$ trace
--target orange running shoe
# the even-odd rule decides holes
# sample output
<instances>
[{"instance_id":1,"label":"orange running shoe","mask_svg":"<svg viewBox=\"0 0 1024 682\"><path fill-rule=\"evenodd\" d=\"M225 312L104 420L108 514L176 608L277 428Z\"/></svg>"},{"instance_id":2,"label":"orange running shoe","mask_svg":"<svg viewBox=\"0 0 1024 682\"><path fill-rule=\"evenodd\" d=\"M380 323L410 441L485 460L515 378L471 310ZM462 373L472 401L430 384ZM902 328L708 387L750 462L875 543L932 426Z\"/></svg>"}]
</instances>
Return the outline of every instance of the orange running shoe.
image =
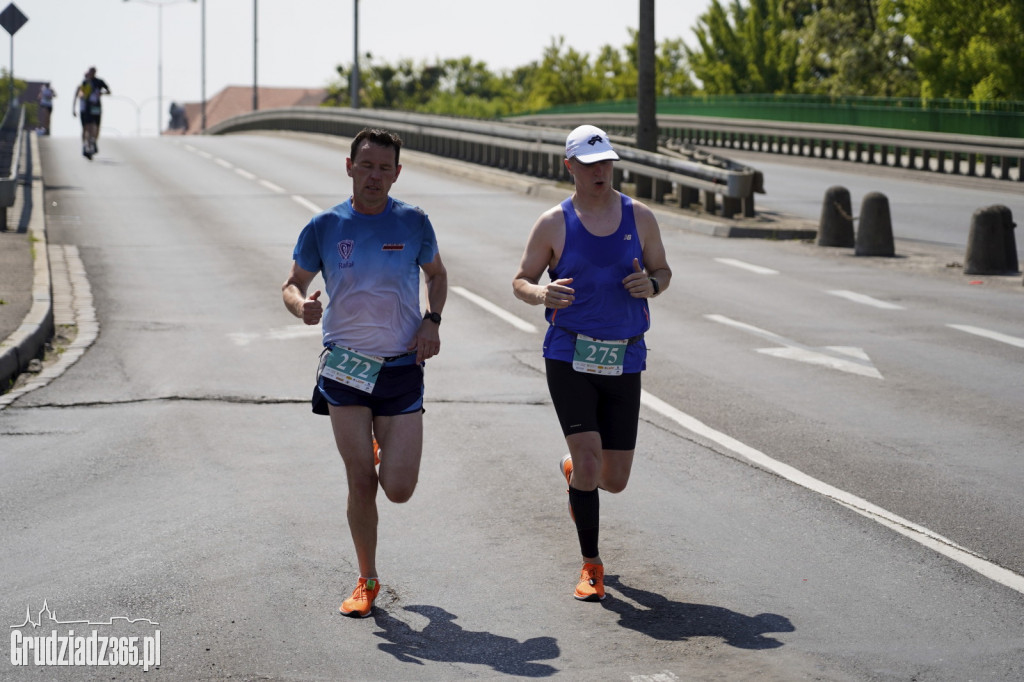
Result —
<instances>
[{"instance_id":1,"label":"orange running shoe","mask_svg":"<svg viewBox=\"0 0 1024 682\"><path fill-rule=\"evenodd\" d=\"M605 590L603 581L604 573L603 565L588 563L584 563L581 572L579 581L575 589L574 594L575 599L582 601L602 601L605 597Z\"/></svg>"},{"instance_id":2,"label":"orange running shoe","mask_svg":"<svg viewBox=\"0 0 1024 682\"><path fill-rule=\"evenodd\" d=\"M375 466L380 464L380 449L377 441L375 437L373 439L373 444L374 462Z\"/></svg>"},{"instance_id":3,"label":"orange running shoe","mask_svg":"<svg viewBox=\"0 0 1024 682\"><path fill-rule=\"evenodd\" d=\"M564 476L568 486L570 483L573 467L571 455L568 453L561 458L559 468L561 472Z\"/></svg>"},{"instance_id":4,"label":"orange running shoe","mask_svg":"<svg viewBox=\"0 0 1024 682\"><path fill-rule=\"evenodd\" d=\"M365 618L371 614L373 603L380 589L379 581L375 578L366 578L360 577L357 585L350 598L345 600L339 608L340 613L347 616Z\"/></svg>"},{"instance_id":5,"label":"orange running shoe","mask_svg":"<svg viewBox=\"0 0 1024 682\"><path fill-rule=\"evenodd\" d=\"M568 487L571 477L573 468L571 454L568 453L561 458L559 467L560 471L564 476L567 482ZM570 518L574 521L575 519L570 500L568 504Z\"/></svg>"}]
</instances>

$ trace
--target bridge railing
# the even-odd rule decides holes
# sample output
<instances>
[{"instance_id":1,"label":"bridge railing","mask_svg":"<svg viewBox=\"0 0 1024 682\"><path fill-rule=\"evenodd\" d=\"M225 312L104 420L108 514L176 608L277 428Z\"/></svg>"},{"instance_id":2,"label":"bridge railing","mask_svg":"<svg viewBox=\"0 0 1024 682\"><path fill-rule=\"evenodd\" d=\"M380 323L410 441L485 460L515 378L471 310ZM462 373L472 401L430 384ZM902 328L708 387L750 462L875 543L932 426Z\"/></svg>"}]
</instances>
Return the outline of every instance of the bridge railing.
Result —
<instances>
[{"instance_id":1,"label":"bridge railing","mask_svg":"<svg viewBox=\"0 0 1024 682\"><path fill-rule=\"evenodd\" d=\"M23 145L25 113L24 107L16 106L8 109L0 125L0 225L6 226L7 209L14 205L17 185L19 180L19 168Z\"/></svg>"},{"instance_id":2,"label":"bridge railing","mask_svg":"<svg viewBox=\"0 0 1024 682\"><path fill-rule=\"evenodd\" d=\"M207 135L258 130L290 130L352 137L365 126L385 126L401 135L406 148L531 176L559 181L571 180L563 163L567 128L468 119L404 112L317 107L292 107L246 113L219 123L207 129ZM622 161L616 164L614 183L620 188L624 182L637 183L640 178L649 178L647 198L659 203L671 199L686 206L702 197L704 209L713 214L721 210L722 216L731 217L741 212L748 216L754 216L754 192L762 190L763 179L754 169L709 155L698 158L677 154L644 152L630 147L631 139L617 135L614 141Z\"/></svg>"},{"instance_id":3,"label":"bridge railing","mask_svg":"<svg viewBox=\"0 0 1024 682\"><path fill-rule=\"evenodd\" d=\"M721 118L700 116L663 115L658 117L660 143L669 147L697 146L727 150L752 151L877 165L926 172L1022 182L1024 178L1024 139L902 130L844 125L794 123L763 120ZM587 120L617 134L628 136L635 135L636 114L609 114L593 113L587 115ZM578 114L551 114L518 117L514 120L549 126L580 119Z\"/></svg>"}]
</instances>

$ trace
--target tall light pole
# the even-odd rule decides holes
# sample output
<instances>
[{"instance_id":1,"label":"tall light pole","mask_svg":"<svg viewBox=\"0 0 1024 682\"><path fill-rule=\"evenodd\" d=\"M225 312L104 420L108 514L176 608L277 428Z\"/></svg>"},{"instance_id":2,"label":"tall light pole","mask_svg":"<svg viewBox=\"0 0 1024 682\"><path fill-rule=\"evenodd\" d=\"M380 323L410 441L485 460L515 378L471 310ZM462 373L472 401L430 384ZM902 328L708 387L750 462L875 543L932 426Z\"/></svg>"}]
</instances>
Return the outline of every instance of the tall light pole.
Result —
<instances>
[{"instance_id":1,"label":"tall light pole","mask_svg":"<svg viewBox=\"0 0 1024 682\"><path fill-rule=\"evenodd\" d=\"M253 111L258 111L258 90L257 67L257 51L258 31L257 27L258 9L258 0L253 0L253 94L252 92Z\"/></svg>"},{"instance_id":2,"label":"tall light pole","mask_svg":"<svg viewBox=\"0 0 1024 682\"><path fill-rule=\"evenodd\" d=\"M207 126L206 103L206 0L202 0L201 5L201 131L205 131Z\"/></svg>"},{"instance_id":3,"label":"tall light pole","mask_svg":"<svg viewBox=\"0 0 1024 682\"><path fill-rule=\"evenodd\" d=\"M353 68L350 77L350 96L351 108L358 109L360 104L359 99L360 76L359 67L359 41L358 37L359 17L359 0L354 0L354 45Z\"/></svg>"},{"instance_id":4,"label":"tall light pole","mask_svg":"<svg viewBox=\"0 0 1024 682\"><path fill-rule=\"evenodd\" d=\"M135 2L149 5L156 6L158 10L158 81L157 88L158 92L157 97L158 103L156 136L160 136L162 129L163 105L163 86L162 27L162 13L164 4L178 4L184 2L196 2L196 0L122 0L125 2Z\"/></svg>"},{"instance_id":5,"label":"tall light pole","mask_svg":"<svg viewBox=\"0 0 1024 682\"><path fill-rule=\"evenodd\" d=\"M637 59L638 82L637 103L638 108L636 141L638 149L657 152L658 130L656 116L656 52L655 29L655 0L639 0L638 50ZM639 177L637 183L637 194L642 197L653 197L653 189L650 177Z\"/></svg>"}]
</instances>

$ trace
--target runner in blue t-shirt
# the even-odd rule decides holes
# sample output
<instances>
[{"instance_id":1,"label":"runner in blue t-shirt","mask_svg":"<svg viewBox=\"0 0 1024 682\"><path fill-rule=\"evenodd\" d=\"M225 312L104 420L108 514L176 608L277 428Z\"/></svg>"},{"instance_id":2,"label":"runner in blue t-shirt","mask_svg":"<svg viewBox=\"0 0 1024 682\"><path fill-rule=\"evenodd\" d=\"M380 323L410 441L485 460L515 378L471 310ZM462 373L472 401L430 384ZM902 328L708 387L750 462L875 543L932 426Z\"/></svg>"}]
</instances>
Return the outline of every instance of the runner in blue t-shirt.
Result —
<instances>
[{"instance_id":1,"label":"runner in blue t-shirt","mask_svg":"<svg viewBox=\"0 0 1024 682\"><path fill-rule=\"evenodd\" d=\"M314 217L301 232L293 254L294 262L282 290L285 306L308 325L323 323L324 347L312 403L314 412L330 415L336 444L345 465L348 483L348 522L361 572L354 593L339 607L342 614L357 617L369 616L380 587L376 565L378 485L392 502L406 502L413 494L418 477L422 447L423 362L440 352L439 324L447 293L447 277L431 223L422 210L389 197L390 188L399 176L401 139L392 132L366 128L355 136L345 167L354 187L348 200ZM316 273L322 273L328 298L325 311L319 290L307 293ZM427 314L420 316L419 271L425 274ZM375 468L375 443L380 445L380 469Z\"/></svg>"},{"instance_id":2,"label":"runner in blue t-shirt","mask_svg":"<svg viewBox=\"0 0 1024 682\"><path fill-rule=\"evenodd\" d=\"M648 300L666 289L672 279L657 221L650 209L613 189L613 161L619 158L602 129L587 125L574 129L567 138L565 164L574 181L574 195L541 215L530 233L513 287L516 297L532 305L544 305L548 327L543 350L549 391L569 449L559 466L568 484L570 513L575 522L584 563L574 596L584 602L604 599L603 563L598 551L599 521L598 488L615 494L625 488L630 474L637 436L641 389L640 372L647 367L644 334L650 326ZM546 268L551 281L545 285L538 282Z\"/></svg>"}]
</instances>

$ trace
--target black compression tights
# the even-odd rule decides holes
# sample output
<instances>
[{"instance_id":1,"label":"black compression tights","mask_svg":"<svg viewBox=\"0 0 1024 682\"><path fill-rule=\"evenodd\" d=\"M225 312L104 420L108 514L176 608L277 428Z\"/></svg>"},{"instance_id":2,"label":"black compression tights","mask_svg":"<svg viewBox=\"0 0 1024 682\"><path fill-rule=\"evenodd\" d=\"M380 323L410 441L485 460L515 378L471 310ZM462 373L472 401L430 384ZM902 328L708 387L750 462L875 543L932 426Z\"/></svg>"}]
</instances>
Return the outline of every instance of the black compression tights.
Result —
<instances>
[{"instance_id":1,"label":"black compression tights","mask_svg":"<svg viewBox=\"0 0 1024 682\"><path fill-rule=\"evenodd\" d=\"M569 498L576 524L582 556L590 558L598 556L599 516L599 498L597 489L590 491L582 491L569 486Z\"/></svg>"}]
</instances>

